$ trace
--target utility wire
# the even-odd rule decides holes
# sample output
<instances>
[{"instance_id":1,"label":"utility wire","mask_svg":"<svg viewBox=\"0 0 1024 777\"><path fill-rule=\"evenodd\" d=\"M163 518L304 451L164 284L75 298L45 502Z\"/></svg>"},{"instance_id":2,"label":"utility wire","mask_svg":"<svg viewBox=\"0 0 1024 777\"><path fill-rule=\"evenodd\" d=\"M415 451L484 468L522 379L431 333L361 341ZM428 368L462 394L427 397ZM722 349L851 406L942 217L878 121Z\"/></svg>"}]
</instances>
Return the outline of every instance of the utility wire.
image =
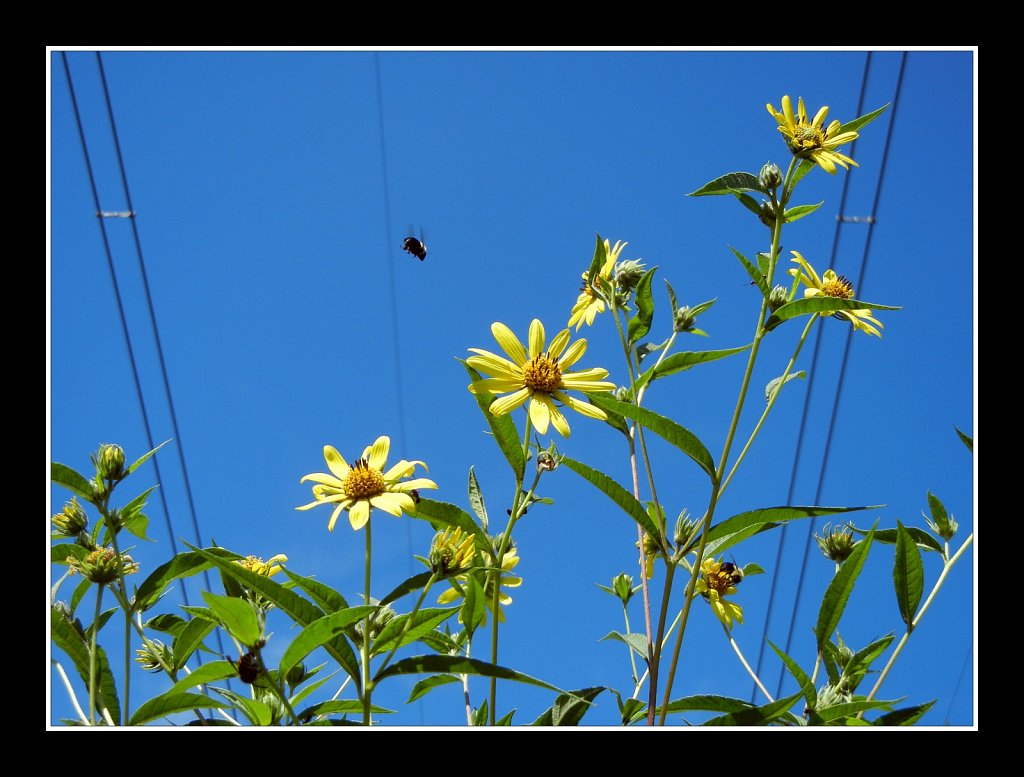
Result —
<instances>
[{"instance_id":1,"label":"utility wire","mask_svg":"<svg viewBox=\"0 0 1024 777\"><path fill-rule=\"evenodd\" d=\"M892 137L895 125L907 57L907 52L903 52L901 59L893 101L893 107L883 150L879 176L870 212L870 219L856 289L862 290L867 268L880 199L884 183ZM815 493L815 505L820 499L827 468L838 409L840 405L852 339L855 330L851 327L847 332L841 364L837 389L832 409L818 481ZM802 584L813 534L813 518L809 523L805 543L794 605L791 613L791 617L785 651L789 652L802 592ZM779 689L782 682L782 670L780 669Z\"/></svg>"}]
</instances>

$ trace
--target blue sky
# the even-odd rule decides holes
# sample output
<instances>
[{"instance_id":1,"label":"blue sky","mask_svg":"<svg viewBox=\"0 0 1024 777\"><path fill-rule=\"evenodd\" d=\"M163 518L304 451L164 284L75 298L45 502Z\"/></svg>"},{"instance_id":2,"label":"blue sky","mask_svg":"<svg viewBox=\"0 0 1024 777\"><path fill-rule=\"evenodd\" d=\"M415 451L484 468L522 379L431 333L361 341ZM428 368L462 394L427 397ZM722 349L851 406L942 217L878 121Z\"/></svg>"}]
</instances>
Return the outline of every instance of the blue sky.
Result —
<instances>
[{"instance_id":1,"label":"blue sky","mask_svg":"<svg viewBox=\"0 0 1024 777\"><path fill-rule=\"evenodd\" d=\"M327 533L328 510L294 511L310 497L299 477L322 469L325 442L352 458L382 433L392 437L392 457L426 460L440 499L466 507L467 470L473 464L493 515L509 507L513 483L466 385L466 348L497 349L488 327L501 320L523 337L534 316L553 334L566 323L596 234L630 243L622 255L658 267L655 332L667 332L663 277L687 304L719 300L699 323L712 337L679 345L688 350L728 348L751 341L758 295L728 247L750 255L767 248L767 230L732 199L683 196L725 172L788 163L788 152L764 106L788 94L845 122L854 117L866 72L865 113L893 100L903 52L866 51L112 51L102 55L180 437L174 434L129 219L104 220L154 441L178 437L157 456L174 537L196 542L180 461L183 457L203 542L265 557L284 552L293 571L315 575L353 600L362 588L363 538L343 522ZM792 504L814 504L825 454L818 505L886 505L854 517L858 526L919 525L931 489L962 525L955 546L974 530L976 466L952 428L974 435L976 420L976 50L914 51L907 56L899 102L863 131L852 153L861 167L832 176L815 169L799 187L795 201L825 205L783 232L784 258L796 248L820 271L830 266L857 281L857 298L904 307L881 314L884 338L853 338L829 449L825 447L848 325L826 320L814 379L789 384L716 516L786 503L805 398L812 391ZM89 472L89 454L102 442L118 442L133 459L149 447L59 51L50 53L48 458ZM634 523L596 490L562 468L541 485L555 505L532 509L516 528L522 578L502 634L501 663L566 688L603 685L631 691L625 648L599 638L623 627L618 603L596 588L622 570L636 575ZM975 725L974 553L957 565L883 688L882 697L936 702L924 725ZM697 433L717 459L744 363L734 358L655 383L646 403ZM126 211L94 51L67 53L102 210ZM706 607L697 607L673 696L713 692L750 699L751 684ZM892 548L875 547L839 632L857 647L901 626L891 581ZM433 533L425 522L374 513L374 594L381 596L420 567ZM747 657L757 661L780 538L776 530L735 548L736 560L766 568L739 588L746 622L734 632ZM560 450L628 483L625 448L616 432L574 414ZM410 682L383 686L375 700L398 711L385 724L462 725L461 695L451 685L406 706ZM703 512L708 488L694 468L656 445L655 468L669 512ZM811 544L790 653L807 668L813 665L812 625L832 567ZM785 644L807 532L806 523L791 527L781 556L768 639ZM748 431L761 411L757 395L785 364L800 329L792 323L766 341L743 423ZM626 381L610 318L605 314L585 334L590 344L581 366L605 366L618 384ZM171 556L165 511L154 495L149 510L153 542L132 549L145 573ZM552 701L547 692L505 683L498 696L502 713L516 707L515 723L530 722ZM868 216L877 195L876 225L845 223L832 256L843 186L849 177L845 216ZM612 696L603 693L585 723L614 726L618 717ZM409 228L424 234L430 253L423 263L400 250ZM49 667L53 724L70 714L64 691ZM127 484L128 498L158 479L149 465ZM779 663L766 655L764 680L774 692ZM283 620L267 648L282 650L290 638ZM48 514L59 509L67 494L50 487ZM938 576L938 559L928 556L926 584ZM894 121L881 189L879 179L890 123ZM811 371L811 341L796 368ZM120 627L103 631L113 647Z\"/></svg>"}]
</instances>

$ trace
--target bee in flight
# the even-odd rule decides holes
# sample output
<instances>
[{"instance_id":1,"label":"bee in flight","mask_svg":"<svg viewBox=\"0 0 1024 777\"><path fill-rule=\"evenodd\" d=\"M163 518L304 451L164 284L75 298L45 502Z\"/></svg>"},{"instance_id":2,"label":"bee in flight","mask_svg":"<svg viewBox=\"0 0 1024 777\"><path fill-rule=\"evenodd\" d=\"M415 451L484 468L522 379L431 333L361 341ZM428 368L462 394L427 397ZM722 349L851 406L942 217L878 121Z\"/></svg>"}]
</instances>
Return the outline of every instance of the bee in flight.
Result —
<instances>
[{"instance_id":1,"label":"bee in flight","mask_svg":"<svg viewBox=\"0 0 1024 777\"><path fill-rule=\"evenodd\" d=\"M423 261L427 255L427 248L423 239L422 229L419 239L410 235L404 239L402 246L403 250Z\"/></svg>"}]
</instances>

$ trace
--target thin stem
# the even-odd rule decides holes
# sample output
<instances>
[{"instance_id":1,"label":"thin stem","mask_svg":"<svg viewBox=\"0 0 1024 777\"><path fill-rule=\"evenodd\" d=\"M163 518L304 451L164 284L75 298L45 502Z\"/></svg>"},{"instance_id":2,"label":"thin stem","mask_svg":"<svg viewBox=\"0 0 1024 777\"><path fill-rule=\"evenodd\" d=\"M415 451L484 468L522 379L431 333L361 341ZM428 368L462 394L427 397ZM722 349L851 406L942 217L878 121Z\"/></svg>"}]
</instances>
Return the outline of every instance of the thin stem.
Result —
<instances>
[{"instance_id":1,"label":"thin stem","mask_svg":"<svg viewBox=\"0 0 1024 777\"><path fill-rule=\"evenodd\" d=\"M733 637L729 628L728 629L723 622L722 627L729 641L741 663L758 687L767 698L769 702L774 702L774 700L744 657L738 645Z\"/></svg>"},{"instance_id":2,"label":"thin stem","mask_svg":"<svg viewBox=\"0 0 1024 777\"><path fill-rule=\"evenodd\" d=\"M363 637L361 648L362 670L363 724L368 727L372 724L370 715L372 690L369 671L370 654L369 656L371 621L371 612L368 612L364 622ZM371 577L371 552L372 548L371 533L372 520L368 519L365 525L365 560L364 583L364 601L366 605L370 605Z\"/></svg>"},{"instance_id":3,"label":"thin stem","mask_svg":"<svg viewBox=\"0 0 1024 777\"><path fill-rule=\"evenodd\" d=\"M81 708L71 684L63 668L59 662L53 661L54 664L64 684L72 704L76 711L82 723L88 725L90 722Z\"/></svg>"},{"instance_id":4,"label":"thin stem","mask_svg":"<svg viewBox=\"0 0 1024 777\"><path fill-rule=\"evenodd\" d=\"M787 377L790 373L811 329L820 314L812 314L809 318L807 323L796 346L795 350L779 380L779 384L754 428L747 442L735 462L729 474L723 482L719 494L724 493L729 484L753 443L760 430L781 392Z\"/></svg>"},{"instance_id":5,"label":"thin stem","mask_svg":"<svg viewBox=\"0 0 1024 777\"><path fill-rule=\"evenodd\" d=\"M913 631L918 625L944 583L950 570L973 541L973 532L966 539L960 549L946 562L940 575L927 598L893 652L871 691L866 698L866 701L870 701L874 698ZM863 717L863 710L858 716Z\"/></svg>"},{"instance_id":6,"label":"thin stem","mask_svg":"<svg viewBox=\"0 0 1024 777\"><path fill-rule=\"evenodd\" d=\"M413 609L409 614L401 632L393 647L383 661L378 670L378 677L380 671L385 668L401 645L402 641L412 625L414 617L420 608L427 594L437 578L433 572L424 587Z\"/></svg>"},{"instance_id":7,"label":"thin stem","mask_svg":"<svg viewBox=\"0 0 1024 777\"><path fill-rule=\"evenodd\" d=\"M636 684L634 691L631 697L635 699L639 694L640 689L649 676L649 669L645 669L644 673L640 677ZM662 650L679 622L679 616L678 612L675 618L666 631L665 637L662 643Z\"/></svg>"},{"instance_id":8,"label":"thin stem","mask_svg":"<svg viewBox=\"0 0 1024 777\"><path fill-rule=\"evenodd\" d=\"M97 679L96 675L97 665L97 642L98 622L101 611L102 594L105 586L99 583L97 587L95 608L90 643L89 676L89 719L90 725L95 725L96 689Z\"/></svg>"},{"instance_id":9,"label":"thin stem","mask_svg":"<svg viewBox=\"0 0 1024 777\"><path fill-rule=\"evenodd\" d=\"M638 677L634 651L630 645L627 645L632 671L632 678L635 685L638 681ZM629 619L627 606L623 602L623 610L626 633L627 634L631 633L631 629Z\"/></svg>"},{"instance_id":10,"label":"thin stem","mask_svg":"<svg viewBox=\"0 0 1024 777\"><path fill-rule=\"evenodd\" d=\"M461 674L465 708L467 722L467 726L471 727L473 723L472 718L472 710L469 687L469 674ZM470 652L471 644L467 641L466 648L466 657L470 658Z\"/></svg>"}]
</instances>

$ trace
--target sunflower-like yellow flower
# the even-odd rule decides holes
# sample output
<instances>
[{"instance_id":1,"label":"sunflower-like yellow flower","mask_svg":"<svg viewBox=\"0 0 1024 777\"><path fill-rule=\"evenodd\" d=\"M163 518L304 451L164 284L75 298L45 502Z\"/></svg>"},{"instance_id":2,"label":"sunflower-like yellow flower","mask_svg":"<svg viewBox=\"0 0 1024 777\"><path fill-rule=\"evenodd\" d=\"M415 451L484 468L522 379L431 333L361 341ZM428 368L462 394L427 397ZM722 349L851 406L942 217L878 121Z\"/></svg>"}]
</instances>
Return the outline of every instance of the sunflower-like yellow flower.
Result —
<instances>
[{"instance_id":1,"label":"sunflower-like yellow flower","mask_svg":"<svg viewBox=\"0 0 1024 777\"><path fill-rule=\"evenodd\" d=\"M432 571L438 576L447 577L466 570L472 565L476 555L476 548L473 535L468 533L464 534L461 527L453 528L449 526L443 531L436 534L432 542L429 560Z\"/></svg>"},{"instance_id":2,"label":"sunflower-like yellow flower","mask_svg":"<svg viewBox=\"0 0 1024 777\"><path fill-rule=\"evenodd\" d=\"M572 327L575 323L577 333L584 322L589 326L593 324L597 314L605 312L606 304L600 292L595 291L594 286L587 283L588 271L582 274L583 283L579 297L573 307L567 326ZM627 243L618 240L613 248L609 240L605 239L604 244L607 258L595 277L594 281L595 285L608 287L616 261Z\"/></svg>"},{"instance_id":3,"label":"sunflower-like yellow flower","mask_svg":"<svg viewBox=\"0 0 1024 777\"><path fill-rule=\"evenodd\" d=\"M235 562L246 569L255 573L266 577L270 577L278 573L284 568L280 564L288 561L288 557L283 554L277 554L264 563L262 558L252 555L236 560Z\"/></svg>"},{"instance_id":4,"label":"sunflower-like yellow flower","mask_svg":"<svg viewBox=\"0 0 1024 777\"><path fill-rule=\"evenodd\" d=\"M499 603L496 616L499 623L503 623L505 618L501 607L511 604L513 598L500 589L505 588L515 588L522 585L522 578L515 575L507 574L519 564L519 559L516 547L509 547L502 556L499 593L498 598ZM442 593L436 601L440 604L450 604L465 596L463 587L466 583L466 575L461 575L451 580L453 586ZM487 609L493 612L494 578L489 573L484 588L485 594L484 601ZM486 625L487 620L485 612L480 625ZM460 614L459 621L463 622Z\"/></svg>"},{"instance_id":5,"label":"sunflower-like yellow flower","mask_svg":"<svg viewBox=\"0 0 1024 777\"><path fill-rule=\"evenodd\" d=\"M821 296L843 299L854 299L854 288L851 281L829 269L821 278L799 252L791 251L795 258L791 260L801 268L791 268L788 273L798 279L808 287L804 291L805 298ZM851 322L855 329L870 335L881 337L879 329L885 327L872 314L870 309L838 310L831 315L837 318L845 319Z\"/></svg>"},{"instance_id":6,"label":"sunflower-like yellow flower","mask_svg":"<svg viewBox=\"0 0 1024 777\"><path fill-rule=\"evenodd\" d=\"M722 597L737 593L736 585L742 580L743 574L732 562L716 561L712 556L704 560L701 566L701 574L696 583L696 590L711 606L714 613L726 628L731 628L733 621L742 624L742 607Z\"/></svg>"},{"instance_id":7,"label":"sunflower-like yellow flower","mask_svg":"<svg viewBox=\"0 0 1024 777\"><path fill-rule=\"evenodd\" d=\"M331 532L341 511L348 511L350 524L354 530L359 530L368 522L372 507L379 508L392 515L416 514L416 503L410 492L420 489L436 489L438 485L426 478L403 480L414 474L416 464L428 469L424 462L401 460L388 470L384 470L390 446L390 437L380 436L372 445L365 448L360 458L351 467L333 446L324 446L325 460L332 474L314 473L303 476L299 482L314 481L312 490L315 502L295 508L305 510L324 504L336 505L327 526Z\"/></svg>"},{"instance_id":8,"label":"sunflower-like yellow flower","mask_svg":"<svg viewBox=\"0 0 1024 777\"><path fill-rule=\"evenodd\" d=\"M803 99L799 98L797 111L794 115L790 97L787 95L782 98L782 110L777 112L771 103L766 105L767 110L777 121L779 130L784 136L791 152L798 157L810 159L831 175L836 173L836 164L848 170L850 165L858 166L855 161L836 150L838 146L855 140L858 136L857 132L840 132L841 124L838 120L833 120L827 127L823 127L829 108L824 105L810 121L808 118Z\"/></svg>"},{"instance_id":9,"label":"sunflower-like yellow flower","mask_svg":"<svg viewBox=\"0 0 1024 777\"><path fill-rule=\"evenodd\" d=\"M604 420L607 414L587 402L575 399L565 394L564 390L595 391L612 391L616 384L603 380L609 373L603 368L593 368L577 372L565 371L579 360L586 351L587 341L581 338L569 346L570 333L568 328L559 332L547 348L544 327L538 319L533 319L529 329L529 351L524 347L512 331L502 323L496 322L491 325L492 334L509 358L504 358L488 351L475 348L467 349L477 355L466 358L467 364L479 371L494 376L469 385L470 392L511 393L495 399L488 408L493 415L503 415L521 406L529 399L528 414L533 427L541 434L546 434L550 422L563 437L569 437L570 428L563 414L555 404L555 400L588 417Z\"/></svg>"}]
</instances>

